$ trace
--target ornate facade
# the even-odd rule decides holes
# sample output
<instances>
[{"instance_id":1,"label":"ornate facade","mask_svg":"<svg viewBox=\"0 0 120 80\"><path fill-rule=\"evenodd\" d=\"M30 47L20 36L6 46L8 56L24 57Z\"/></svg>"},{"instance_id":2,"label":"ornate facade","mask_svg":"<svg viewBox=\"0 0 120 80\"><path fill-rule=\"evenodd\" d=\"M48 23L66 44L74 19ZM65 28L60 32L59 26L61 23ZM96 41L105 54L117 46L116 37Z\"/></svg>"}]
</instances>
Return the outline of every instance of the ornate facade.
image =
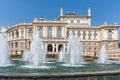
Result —
<instances>
[{"instance_id":1,"label":"ornate facade","mask_svg":"<svg viewBox=\"0 0 120 80\"><path fill-rule=\"evenodd\" d=\"M30 46L32 35L36 30L38 30L40 31L40 35L44 44L47 54L58 54L59 51L62 46L67 53L67 37L69 36L69 32L72 31L74 35L75 35L79 36L81 41L84 48L84 52L83 55L98 56L100 49L103 44L105 44L108 51L111 50L118 49L119 45L118 35L118 30L119 26L116 23L111 25L106 23L100 26L91 26L91 11L89 7L88 11L88 14L86 15L80 15L73 13L75 12L70 12L66 14L63 14L63 9L60 10L60 15L58 19L59 20L54 20L50 21L43 18L38 19L36 18L30 23L23 23L8 27L7 30L8 38L9 40L10 54L16 55L20 55L22 54L24 49L26 48L30 48ZM117 54L109 54L109 57L116 58L120 57L120 54L116 53Z\"/></svg>"}]
</instances>

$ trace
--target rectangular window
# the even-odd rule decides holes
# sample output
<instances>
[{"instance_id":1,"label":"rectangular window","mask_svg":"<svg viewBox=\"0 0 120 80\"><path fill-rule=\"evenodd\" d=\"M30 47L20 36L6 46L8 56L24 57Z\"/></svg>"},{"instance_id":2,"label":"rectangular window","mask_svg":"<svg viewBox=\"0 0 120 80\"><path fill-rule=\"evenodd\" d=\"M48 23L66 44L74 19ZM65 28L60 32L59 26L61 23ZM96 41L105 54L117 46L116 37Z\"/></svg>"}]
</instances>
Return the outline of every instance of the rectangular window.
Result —
<instances>
[{"instance_id":1,"label":"rectangular window","mask_svg":"<svg viewBox=\"0 0 120 80\"><path fill-rule=\"evenodd\" d=\"M77 20L77 23L80 23L80 20Z\"/></svg>"},{"instance_id":2,"label":"rectangular window","mask_svg":"<svg viewBox=\"0 0 120 80\"><path fill-rule=\"evenodd\" d=\"M74 20L71 20L71 23L74 23Z\"/></svg>"},{"instance_id":3,"label":"rectangular window","mask_svg":"<svg viewBox=\"0 0 120 80\"><path fill-rule=\"evenodd\" d=\"M48 37L52 37L52 28L50 26L47 30L47 35Z\"/></svg>"},{"instance_id":4,"label":"rectangular window","mask_svg":"<svg viewBox=\"0 0 120 80\"><path fill-rule=\"evenodd\" d=\"M13 43L11 43L11 47L13 48Z\"/></svg>"}]
</instances>

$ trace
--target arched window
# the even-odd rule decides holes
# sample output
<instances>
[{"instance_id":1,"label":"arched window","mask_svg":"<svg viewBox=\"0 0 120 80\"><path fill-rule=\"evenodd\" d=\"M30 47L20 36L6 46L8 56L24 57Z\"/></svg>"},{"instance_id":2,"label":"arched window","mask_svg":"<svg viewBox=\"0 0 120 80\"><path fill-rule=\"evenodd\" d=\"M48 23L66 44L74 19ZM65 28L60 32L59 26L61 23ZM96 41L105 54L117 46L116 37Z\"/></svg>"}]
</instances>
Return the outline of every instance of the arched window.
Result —
<instances>
[{"instance_id":1,"label":"arched window","mask_svg":"<svg viewBox=\"0 0 120 80\"><path fill-rule=\"evenodd\" d=\"M19 33L17 29L16 34L17 39L19 37Z\"/></svg>"},{"instance_id":2,"label":"arched window","mask_svg":"<svg viewBox=\"0 0 120 80\"><path fill-rule=\"evenodd\" d=\"M21 56L23 54L23 50L21 50Z\"/></svg>"},{"instance_id":3,"label":"arched window","mask_svg":"<svg viewBox=\"0 0 120 80\"><path fill-rule=\"evenodd\" d=\"M41 37L43 37L43 29L41 28L38 29L40 36Z\"/></svg>"},{"instance_id":4,"label":"arched window","mask_svg":"<svg viewBox=\"0 0 120 80\"><path fill-rule=\"evenodd\" d=\"M47 32L48 37L52 37L52 28L49 28L48 27Z\"/></svg>"},{"instance_id":5,"label":"arched window","mask_svg":"<svg viewBox=\"0 0 120 80\"><path fill-rule=\"evenodd\" d=\"M30 28L28 32L28 37L31 37L33 32L32 28L31 30Z\"/></svg>"},{"instance_id":6,"label":"arched window","mask_svg":"<svg viewBox=\"0 0 120 80\"><path fill-rule=\"evenodd\" d=\"M63 45L61 44L59 45L58 46L58 53L63 47Z\"/></svg>"},{"instance_id":7,"label":"arched window","mask_svg":"<svg viewBox=\"0 0 120 80\"><path fill-rule=\"evenodd\" d=\"M52 52L53 50L53 48L51 44L48 44L47 49L48 52Z\"/></svg>"},{"instance_id":8,"label":"arched window","mask_svg":"<svg viewBox=\"0 0 120 80\"><path fill-rule=\"evenodd\" d=\"M12 32L12 38L14 38L14 32Z\"/></svg>"},{"instance_id":9,"label":"arched window","mask_svg":"<svg viewBox=\"0 0 120 80\"><path fill-rule=\"evenodd\" d=\"M108 30L108 34L107 32L108 36L108 39L112 39L112 30Z\"/></svg>"},{"instance_id":10,"label":"arched window","mask_svg":"<svg viewBox=\"0 0 120 80\"><path fill-rule=\"evenodd\" d=\"M62 37L62 30L63 29L59 28L57 30L57 37Z\"/></svg>"}]
</instances>

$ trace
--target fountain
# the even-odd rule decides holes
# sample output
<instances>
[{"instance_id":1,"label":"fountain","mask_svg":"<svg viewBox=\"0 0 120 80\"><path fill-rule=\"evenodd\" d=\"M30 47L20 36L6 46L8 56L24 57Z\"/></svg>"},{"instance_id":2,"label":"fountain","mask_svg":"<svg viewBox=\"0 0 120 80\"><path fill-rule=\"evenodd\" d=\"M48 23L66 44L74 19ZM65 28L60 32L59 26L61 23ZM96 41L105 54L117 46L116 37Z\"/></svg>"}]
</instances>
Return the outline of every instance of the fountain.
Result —
<instances>
[{"instance_id":1,"label":"fountain","mask_svg":"<svg viewBox=\"0 0 120 80\"><path fill-rule=\"evenodd\" d=\"M58 54L58 62L65 62L65 53L63 49L64 48L61 48Z\"/></svg>"},{"instance_id":2,"label":"fountain","mask_svg":"<svg viewBox=\"0 0 120 80\"><path fill-rule=\"evenodd\" d=\"M26 66L29 67L37 68L40 67L44 67L42 66L46 61L46 52L45 54L44 46L41 40L39 33L39 31L35 31L37 32L33 34L33 38L30 46L30 50L26 50L24 51L23 60L28 61L30 65Z\"/></svg>"},{"instance_id":3,"label":"fountain","mask_svg":"<svg viewBox=\"0 0 120 80\"><path fill-rule=\"evenodd\" d=\"M103 45L101 49L99 54L99 58L97 62L103 64L105 64L110 63L108 57L108 53L107 53L105 45Z\"/></svg>"},{"instance_id":4,"label":"fountain","mask_svg":"<svg viewBox=\"0 0 120 80\"><path fill-rule=\"evenodd\" d=\"M48 80L52 79L53 80L63 80L61 79L67 80L71 79L72 80L76 79L83 80L101 80L105 79L106 80L110 80L114 78L115 80L119 80L120 78L120 74L119 68L120 70L120 65L118 64L104 64L105 63L109 63L106 48L105 50L105 45L102 46L100 53L98 62L103 64L94 63L95 62L93 62L89 64L84 64L84 66L81 66L82 63L83 65L82 52L83 54L83 49L78 36L72 34L72 32L70 32L70 35L68 41L68 47L67 54L66 52L63 56L64 52L63 48L59 53L59 57L58 61L62 62L66 61L66 56L64 55L67 55L68 62L65 62L66 64L68 63L69 65L69 67L64 66L60 65L63 64L58 62L50 63L46 63L46 52L45 52L43 44L39 36L39 31L37 31L33 36L30 48L30 51L29 49L25 49L23 55L23 60L25 61L17 60L11 60L12 63L16 65L11 66L1 67L0 68L0 73L3 73L1 74L0 75L0 79L15 79L20 80L33 79L38 80L36 79ZM9 53L7 38L5 32L1 32L0 37L0 53L2 54L0 57L0 65L4 65L2 66L9 64L10 61L8 51ZM29 64L26 65L27 61ZM50 67L50 66L54 66L55 67ZM78 67L75 66L77 65Z\"/></svg>"},{"instance_id":5,"label":"fountain","mask_svg":"<svg viewBox=\"0 0 120 80\"><path fill-rule=\"evenodd\" d=\"M31 48L32 61L31 61L34 67L35 66L39 66L39 64L44 63L46 60L46 55L43 43L42 43L39 33L39 31L38 31L33 35L33 39L31 43L30 50Z\"/></svg>"},{"instance_id":6,"label":"fountain","mask_svg":"<svg viewBox=\"0 0 120 80\"><path fill-rule=\"evenodd\" d=\"M9 52L8 41L7 36L5 31L6 31L3 27L0 34L0 55L1 53L0 58L0 66L6 66L10 65L10 57Z\"/></svg>"},{"instance_id":7,"label":"fountain","mask_svg":"<svg viewBox=\"0 0 120 80\"><path fill-rule=\"evenodd\" d=\"M81 44L80 39L77 35L73 35L71 31L70 30L70 34L68 40L68 47L67 54L69 54L69 58L68 62L70 65L71 66L78 66L78 65L82 66L80 64L84 63L83 62L82 53L83 53L83 49Z\"/></svg>"},{"instance_id":8,"label":"fountain","mask_svg":"<svg viewBox=\"0 0 120 80\"><path fill-rule=\"evenodd\" d=\"M23 52L23 61L25 61L29 62L32 56L30 56L30 50L29 49L25 49Z\"/></svg>"}]
</instances>

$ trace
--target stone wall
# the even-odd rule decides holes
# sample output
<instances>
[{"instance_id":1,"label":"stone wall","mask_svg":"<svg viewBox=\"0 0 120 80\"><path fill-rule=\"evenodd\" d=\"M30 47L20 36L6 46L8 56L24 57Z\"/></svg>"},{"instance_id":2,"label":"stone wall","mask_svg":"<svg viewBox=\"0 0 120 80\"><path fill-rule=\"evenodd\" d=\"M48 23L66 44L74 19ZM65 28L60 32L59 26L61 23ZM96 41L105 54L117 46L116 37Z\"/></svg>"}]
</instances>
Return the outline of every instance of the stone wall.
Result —
<instances>
[{"instance_id":1,"label":"stone wall","mask_svg":"<svg viewBox=\"0 0 120 80\"><path fill-rule=\"evenodd\" d=\"M0 76L0 80L120 80L120 71L105 71L103 72L87 72L73 73L54 73L40 74L17 74L19 73L13 74L1 74Z\"/></svg>"}]
</instances>

